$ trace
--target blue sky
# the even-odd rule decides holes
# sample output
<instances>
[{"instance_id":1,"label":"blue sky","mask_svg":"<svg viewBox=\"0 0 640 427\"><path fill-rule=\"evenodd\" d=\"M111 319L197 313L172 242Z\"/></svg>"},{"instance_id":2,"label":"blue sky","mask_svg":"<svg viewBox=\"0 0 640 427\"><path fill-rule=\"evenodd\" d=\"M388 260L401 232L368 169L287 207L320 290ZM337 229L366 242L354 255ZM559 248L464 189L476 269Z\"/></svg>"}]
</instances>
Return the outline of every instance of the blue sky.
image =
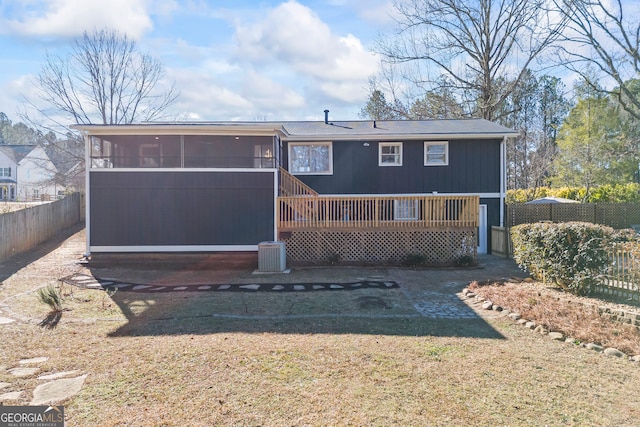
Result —
<instances>
[{"instance_id":1,"label":"blue sky","mask_svg":"<svg viewBox=\"0 0 640 427\"><path fill-rule=\"evenodd\" d=\"M371 51L379 34L393 29L391 1L387 0L271 1L226 0L218 1L192 0L0 0L0 110L15 121L23 98L35 99L32 78L40 70L46 53L61 54L68 46L70 40L86 30L109 28L124 32L137 41L141 49L160 59L165 64L167 81L174 81L181 95L171 111L172 118L190 120L296 120L323 119L323 109L330 109L334 120L357 119L359 110L366 102L368 77L378 72L379 60Z\"/></svg>"}]
</instances>

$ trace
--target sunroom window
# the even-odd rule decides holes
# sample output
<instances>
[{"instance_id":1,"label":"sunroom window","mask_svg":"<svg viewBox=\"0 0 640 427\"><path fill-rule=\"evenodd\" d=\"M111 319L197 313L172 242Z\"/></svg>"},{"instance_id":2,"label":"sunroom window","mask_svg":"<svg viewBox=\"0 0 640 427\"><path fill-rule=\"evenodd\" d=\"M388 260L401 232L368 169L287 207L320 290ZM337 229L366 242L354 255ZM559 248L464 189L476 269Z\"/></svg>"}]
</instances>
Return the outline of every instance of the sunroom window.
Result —
<instances>
[{"instance_id":1,"label":"sunroom window","mask_svg":"<svg viewBox=\"0 0 640 427\"><path fill-rule=\"evenodd\" d=\"M314 174L318 175L325 174L332 174L332 146L331 142L324 142L320 143L289 143L289 172L293 174Z\"/></svg>"}]
</instances>

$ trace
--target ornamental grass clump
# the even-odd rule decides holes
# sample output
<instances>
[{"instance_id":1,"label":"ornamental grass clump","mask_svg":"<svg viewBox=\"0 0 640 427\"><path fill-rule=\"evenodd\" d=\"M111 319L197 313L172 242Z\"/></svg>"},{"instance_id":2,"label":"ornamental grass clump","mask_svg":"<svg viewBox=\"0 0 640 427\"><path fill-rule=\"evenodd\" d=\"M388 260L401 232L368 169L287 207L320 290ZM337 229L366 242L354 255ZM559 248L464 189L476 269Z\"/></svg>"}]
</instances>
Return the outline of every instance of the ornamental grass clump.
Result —
<instances>
[{"instance_id":1,"label":"ornamental grass clump","mask_svg":"<svg viewBox=\"0 0 640 427\"><path fill-rule=\"evenodd\" d=\"M41 303L47 305L51 308L51 312L56 313L62 312L63 297L60 289L51 284L50 284L45 287L38 289L38 298Z\"/></svg>"},{"instance_id":2,"label":"ornamental grass clump","mask_svg":"<svg viewBox=\"0 0 640 427\"><path fill-rule=\"evenodd\" d=\"M581 222L569 222L565 223L545 223L521 224L511 229L514 253L514 258L521 268L525 268L538 279L553 282L565 290L578 295L589 294L592 289L601 282L609 264L608 247L611 243L615 232L612 228L596 224Z\"/></svg>"}]
</instances>

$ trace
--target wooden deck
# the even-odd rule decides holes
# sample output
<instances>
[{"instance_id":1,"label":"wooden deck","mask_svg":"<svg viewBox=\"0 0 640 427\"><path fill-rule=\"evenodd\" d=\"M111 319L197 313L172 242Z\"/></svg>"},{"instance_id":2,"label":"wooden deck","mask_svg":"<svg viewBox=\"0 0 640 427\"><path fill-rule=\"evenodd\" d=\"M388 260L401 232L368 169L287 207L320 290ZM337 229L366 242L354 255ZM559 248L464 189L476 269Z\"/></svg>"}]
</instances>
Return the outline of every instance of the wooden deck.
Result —
<instances>
[{"instance_id":1,"label":"wooden deck","mask_svg":"<svg viewBox=\"0 0 640 427\"><path fill-rule=\"evenodd\" d=\"M463 228L474 228L478 226L479 196L452 196L440 195L418 196L325 196L303 195L302 196L278 197L278 231L315 230L357 230L368 229L391 230L395 229L412 230Z\"/></svg>"}]
</instances>

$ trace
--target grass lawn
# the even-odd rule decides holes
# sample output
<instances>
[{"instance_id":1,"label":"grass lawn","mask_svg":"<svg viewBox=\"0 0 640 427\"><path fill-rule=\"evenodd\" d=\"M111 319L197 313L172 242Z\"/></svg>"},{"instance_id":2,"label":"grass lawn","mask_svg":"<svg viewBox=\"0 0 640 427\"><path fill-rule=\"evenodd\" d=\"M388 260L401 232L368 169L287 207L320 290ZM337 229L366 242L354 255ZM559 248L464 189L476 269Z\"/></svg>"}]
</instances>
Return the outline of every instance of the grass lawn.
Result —
<instances>
[{"instance_id":1,"label":"grass lawn","mask_svg":"<svg viewBox=\"0 0 640 427\"><path fill-rule=\"evenodd\" d=\"M47 355L51 358L41 367L43 372L78 370L89 374L81 392L64 403L68 426L109 425L341 425L635 425L640 417L640 367L625 360L606 357L588 350L550 340L502 318L490 319L437 320L414 317L323 316L288 319L214 317L198 314L203 305L218 304L212 297L192 294L127 294L137 312L125 321L119 304L87 297L100 291L74 291L75 305L92 306L93 314L104 313L103 320L81 322L74 310L65 313L57 328L48 330L31 323L3 327L3 349L0 355L0 365L11 368L19 359ZM15 389L31 389L38 383L35 379L14 380L0 370L0 381L11 381ZM270 313L270 294L264 294L266 301L251 301L250 308L262 303L261 312ZM325 298L334 298L337 308L345 305L343 292L328 292ZM230 305L229 297L242 298L243 293L224 294L224 305ZM156 316L172 305L174 316ZM196 315L186 316L187 307Z\"/></svg>"},{"instance_id":2,"label":"grass lawn","mask_svg":"<svg viewBox=\"0 0 640 427\"><path fill-rule=\"evenodd\" d=\"M621 358L610 357L570 344L558 342L531 331L494 312L468 319L436 319L418 316L404 289L369 289L282 294L229 292L117 293L109 297L104 291L67 289L66 310L56 328L48 329L37 325L46 316L48 308L38 303L34 289L65 275L75 267L48 256L17 272L0 284L0 314L24 320L0 327L0 382L11 383L0 392L26 391L21 398L4 404L29 404L32 390L42 382L34 377L15 378L7 371L23 359L48 355L49 359L38 366L42 374L77 370L88 376L80 393L64 401L67 426L174 426L343 426L508 425L512 426L569 425L638 425L640 414L640 366ZM384 300L384 306L363 303ZM62 246L69 254L78 248Z\"/></svg>"}]
</instances>

